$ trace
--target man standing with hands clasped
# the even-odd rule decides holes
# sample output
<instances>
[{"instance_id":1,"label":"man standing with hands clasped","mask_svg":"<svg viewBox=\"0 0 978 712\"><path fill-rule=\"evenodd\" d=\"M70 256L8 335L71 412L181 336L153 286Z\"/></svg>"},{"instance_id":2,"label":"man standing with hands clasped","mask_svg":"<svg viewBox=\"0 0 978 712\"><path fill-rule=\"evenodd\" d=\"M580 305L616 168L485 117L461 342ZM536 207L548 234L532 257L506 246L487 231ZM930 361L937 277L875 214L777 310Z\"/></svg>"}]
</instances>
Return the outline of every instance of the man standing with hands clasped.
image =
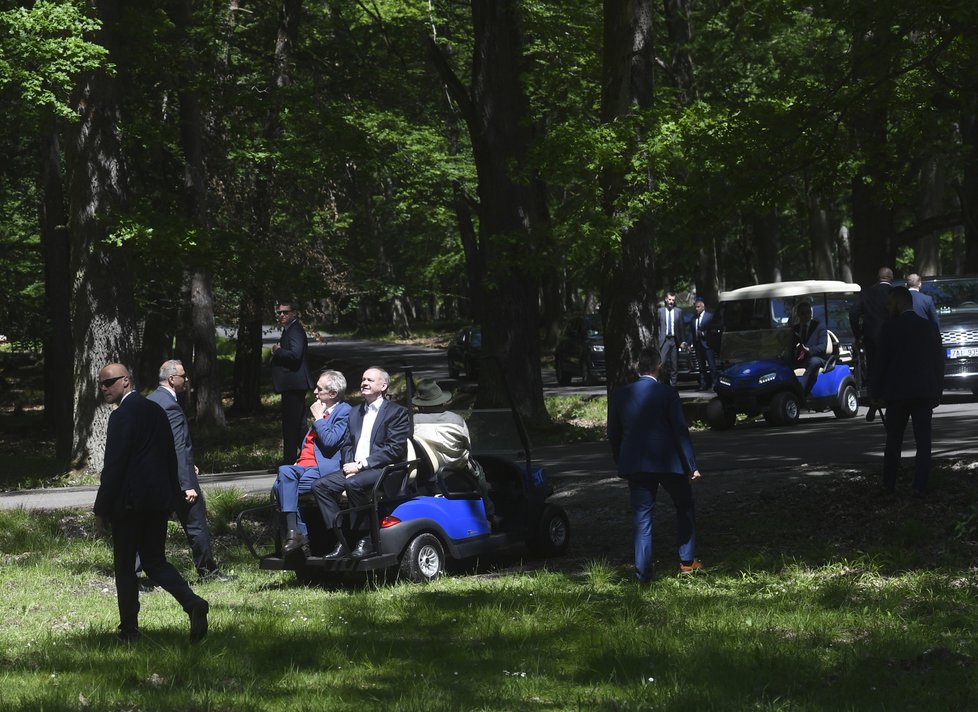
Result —
<instances>
[{"instance_id":1,"label":"man standing with hands clasped","mask_svg":"<svg viewBox=\"0 0 978 712\"><path fill-rule=\"evenodd\" d=\"M283 452L281 465L289 465L294 463L305 433L306 392L313 386L307 359L308 337L302 325L298 320L295 305L288 301L282 301L277 305L275 313L282 332L278 343L272 346L271 373L274 391L281 394Z\"/></svg>"},{"instance_id":2,"label":"man standing with hands clasped","mask_svg":"<svg viewBox=\"0 0 978 712\"><path fill-rule=\"evenodd\" d=\"M148 395L147 399L159 405L167 415L173 435L177 456L177 471L181 494L177 502L176 513L190 545L195 566L201 581L230 581L236 578L222 572L217 566L210 546L210 535L203 494L198 481L199 469L195 464L188 422L177 396L187 391L189 379L181 360L168 360L160 366L157 390Z\"/></svg>"},{"instance_id":3,"label":"man standing with hands clasped","mask_svg":"<svg viewBox=\"0 0 978 712\"><path fill-rule=\"evenodd\" d=\"M208 631L208 602L194 593L179 572L165 558L165 545L168 519L175 508L180 491L177 476L177 458L170 424L163 410L133 390L128 369L119 363L110 363L100 370L98 384L105 403L118 405L109 417L103 468L94 507L97 528L104 530L107 521L111 526L115 578L120 621L118 637L121 642L132 643L139 639L138 613L140 609L136 565L137 554L147 574L177 600L190 618L190 642L201 640Z\"/></svg>"},{"instance_id":4,"label":"man standing with hands clasped","mask_svg":"<svg viewBox=\"0 0 978 712\"><path fill-rule=\"evenodd\" d=\"M608 410L608 436L619 475L628 481L634 524L634 550L636 577L639 583L646 584L653 580L652 546L652 524L657 492L660 485L669 493L677 510L680 574L690 574L702 569L702 563L694 558L696 538L695 513L691 482L700 478L679 395L675 389L659 382L661 358L655 349L645 349L638 356L638 380L617 389L613 394Z\"/></svg>"}]
</instances>

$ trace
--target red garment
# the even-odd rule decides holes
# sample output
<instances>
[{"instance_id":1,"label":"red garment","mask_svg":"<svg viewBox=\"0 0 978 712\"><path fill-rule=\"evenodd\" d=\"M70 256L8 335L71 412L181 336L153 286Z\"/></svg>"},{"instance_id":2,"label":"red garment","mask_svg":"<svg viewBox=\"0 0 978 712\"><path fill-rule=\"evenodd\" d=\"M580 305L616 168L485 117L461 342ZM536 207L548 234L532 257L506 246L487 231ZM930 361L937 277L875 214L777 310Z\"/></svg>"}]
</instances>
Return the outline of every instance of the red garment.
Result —
<instances>
[{"instance_id":1,"label":"red garment","mask_svg":"<svg viewBox=\"0 0 978 712\"><path fill-rule=\"evenodd\" d=\"M306 435L300 454L295 464L304 467L316 467L317 463L315 455L315 428L310 428ZM329 418L329 411L325 411L323 417L324 420Z\"/></svg>"}]
</instances>

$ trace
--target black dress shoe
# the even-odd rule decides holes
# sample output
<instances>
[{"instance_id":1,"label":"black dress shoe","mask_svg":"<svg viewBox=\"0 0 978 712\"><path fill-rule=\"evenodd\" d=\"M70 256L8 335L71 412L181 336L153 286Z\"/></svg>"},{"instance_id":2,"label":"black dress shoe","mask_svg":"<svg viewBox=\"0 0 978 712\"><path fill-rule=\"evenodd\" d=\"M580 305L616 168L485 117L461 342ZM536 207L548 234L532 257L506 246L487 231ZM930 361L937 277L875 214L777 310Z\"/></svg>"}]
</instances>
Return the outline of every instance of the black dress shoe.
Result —
<instances>
[{"instance_id":1,"label":"black dress shoe","mask_svg":"<svg viewBox=\"0 0 978 712\"><path fill-rule=\"evenodd\" d=\"M132 644L137 642L140 637L140 633L138 629L120 629L117 633L117 642L124 644Z\"/></svg>"},{"instance_id":2,"label":"black dress shoe","mask_svg":"<svg viewBox=\"0 0 978 712\"><path fill-rule=\"evenodd\" d=\"M372 541L369 536L358 541L352 553L352 557L355 559L360 559L376 554Z\"/></svg>"},{"instance_id":3,"label":"black dress shoe","mask_svg":"<svg viewBox=\"0 0 978 712\"><path fill-rule=\"evenodd\" d=\"M296 530L289 530L287 538L283 548L283 554L287 555L302 548L307 542L307 538L303 533Z\"/></svg>"},{"instance_id":4,"label":"black dress shoe","mask_svg":"<svg viewBox=\"0 0 978 712\"><path fill-rule=\"evenodd\" d=\"M189 612L190 624L190 642L198 642L206 636L208 629L208 621L207 617L209 610L209 605L206 600L200 599Z\"/></svg>"},{"instance_id":5,"label":"black dress shoe","mask_svg":"<svg viewBox=\"0 0 978 712\"><path fill-rule=\"evenodd\" d=\"M330 553L326 554L323 558L329 560L336 560L349 558L350 554L344 545L340 542L338 542L335 547Z\"/></svg>"}]
</instances>

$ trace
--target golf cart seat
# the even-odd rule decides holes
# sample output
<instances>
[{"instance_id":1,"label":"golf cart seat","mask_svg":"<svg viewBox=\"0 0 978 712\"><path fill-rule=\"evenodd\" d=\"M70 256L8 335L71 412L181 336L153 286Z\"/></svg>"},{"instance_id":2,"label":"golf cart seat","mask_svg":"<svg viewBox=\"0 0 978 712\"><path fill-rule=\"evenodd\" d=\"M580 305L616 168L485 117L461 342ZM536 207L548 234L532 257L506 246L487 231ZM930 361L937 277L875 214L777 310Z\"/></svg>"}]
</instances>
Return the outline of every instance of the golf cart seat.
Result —
<instances>
[{"instance_id":1,"label":"golf cart seat","mask_svg":"<svg viewBox=\"0 0 978 712\"><path fill-rule=\"evenodd\" d=\"M825 364L819 369L819 373L825 373L831 371L839 361L841 352L839 339L832 331L827 330L827 341L825 355ZM804 367L794 368L794 375L799 378L805 375L806 370Z\"/></svg>"}]
</instances>

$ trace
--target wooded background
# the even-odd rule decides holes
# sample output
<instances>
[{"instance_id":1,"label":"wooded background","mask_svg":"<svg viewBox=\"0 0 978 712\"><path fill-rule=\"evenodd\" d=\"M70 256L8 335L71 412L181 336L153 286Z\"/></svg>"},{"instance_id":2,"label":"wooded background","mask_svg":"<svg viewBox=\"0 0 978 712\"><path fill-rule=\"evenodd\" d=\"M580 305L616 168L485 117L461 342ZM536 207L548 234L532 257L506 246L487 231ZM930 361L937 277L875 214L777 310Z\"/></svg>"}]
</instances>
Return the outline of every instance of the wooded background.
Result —
<instances>
[{"instance_id":1,"label":"wooded background","mask_svg":"<svg viewBox=\"0 0 978 712\"><path fill-rule=\"evenodd\" d=\"M540 359L564 312L601 308L611 388L627 376L639 348L650 341L653 308L665 288L715 301L720 289L783 279L836 278L870 284L881 264L924 274L978 272L978 4L971 0L818 0L802 3L779 0L490 0L409 2L405 0L139 0L0 1L0 93L7 108L0 132L0 333L44 351L46 418L62 461L99 470L107 409L97 401L96 372L109 359L133 365L148 386L160 361L175 354L193 367L197 424L221 427L225 423L216 361L215 322L238 329L232 408L246 414L259 408L261 332L277 299L296 299L307 318L339 329L377 322L408 333L415 321L471 320L482 324L486 352L500 360L523 413L544 420ZM489 404L504 399L497 376L486 370L479 395Z\"/></svg>"}]
</instances>

